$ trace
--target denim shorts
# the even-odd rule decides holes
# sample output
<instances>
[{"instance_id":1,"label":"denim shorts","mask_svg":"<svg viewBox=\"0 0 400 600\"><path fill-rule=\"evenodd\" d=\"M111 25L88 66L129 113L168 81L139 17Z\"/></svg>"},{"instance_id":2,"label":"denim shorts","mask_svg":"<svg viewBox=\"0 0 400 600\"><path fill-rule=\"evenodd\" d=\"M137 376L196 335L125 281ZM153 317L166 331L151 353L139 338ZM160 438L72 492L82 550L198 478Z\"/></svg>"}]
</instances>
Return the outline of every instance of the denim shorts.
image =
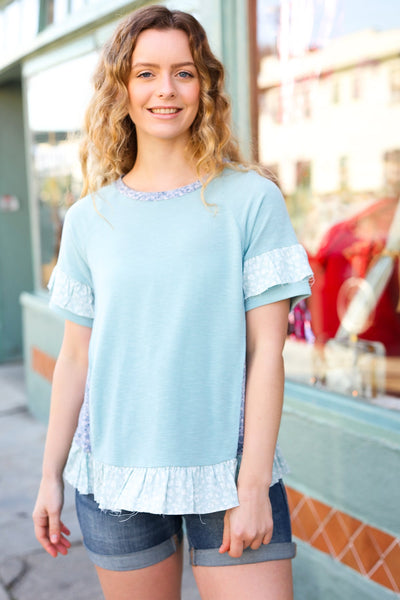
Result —
<instances>
[{"instance_id":1,"label":"denim shorts","mask_svg":"<svg viewBox=\"0 0 400 600\"><path fill-rule=\"evenodd\" d=\"M296 555L296 545L292 542L291 527L286 491L282 479L270 488L269 492L273 516L273 533L271 541L266 545L262 544L257 551L247 547L240 558L231 558L228 553L220 554L218 550L222 542L225 511L206 514L162 515L121 511L117 513L106 510L100 510L92 495L83 495L76 491L76 508L85 546L91 559L95 565L105 569L120 571L134 570L153 565L167 558L175 552L182 541L184 529L187 536L192 566L217 566L245 564L292 558Z\"/></svg>"}]
</instances>

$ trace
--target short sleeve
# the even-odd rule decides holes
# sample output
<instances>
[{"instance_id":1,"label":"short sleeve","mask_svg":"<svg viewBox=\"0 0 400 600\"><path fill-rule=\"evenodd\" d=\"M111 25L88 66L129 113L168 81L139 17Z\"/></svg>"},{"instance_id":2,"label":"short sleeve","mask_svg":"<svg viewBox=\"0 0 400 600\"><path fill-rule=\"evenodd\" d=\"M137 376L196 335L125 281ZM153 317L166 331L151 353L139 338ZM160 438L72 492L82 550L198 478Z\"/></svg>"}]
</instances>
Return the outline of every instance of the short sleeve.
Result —
<instances>
[{"instance_id":1,"label":"short sleeve","mask_svg":"<svg viewBox=\"0 0 400 600\"><path fill-rule=\"evenodd\" d=\"M272 181L265 180L263 191L248 216L245 234L245 246L243 260L243 288L245 307L246 311L256 307L289 298L291 302L291 310L302 299L307 297L311 294L310 283L313 275L310 267L305 249L298 241L289 217L283 197L278 187Z\"/></svg>"},{"instance_id":2,"label":"short sleeve","mask_svg":"<svg viewBox=\"0 0 400 600\"><path fill-rule=\"evenodd\" d=\"M74 214L70 208L66 215L63 228L59 255L57 263L52 273L48 286L50 293L50 299L49 306L56 312L65 318L81 325L92 327L94 315L94 294L91 274L83 247L83 240L79 239L74 230L73 223Z\"/></svg>"}]
</instances>

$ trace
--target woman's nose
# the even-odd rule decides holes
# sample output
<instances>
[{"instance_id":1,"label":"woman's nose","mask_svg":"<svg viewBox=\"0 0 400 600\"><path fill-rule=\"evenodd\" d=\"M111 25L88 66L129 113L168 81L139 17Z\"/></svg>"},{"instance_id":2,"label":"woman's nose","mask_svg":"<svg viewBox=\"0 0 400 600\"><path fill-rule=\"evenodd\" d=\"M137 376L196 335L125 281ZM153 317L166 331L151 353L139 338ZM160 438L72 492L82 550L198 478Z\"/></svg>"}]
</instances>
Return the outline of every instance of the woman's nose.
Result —
<instances>
[{"instance_id":1,"label":"woman's nose","mask_svg":"<svg viewBox=\"0 0 400 600\"><path fill-rule=\"evenodd\" d=\"M176 93L175 87L172 79L170 75L168 74L169 75L165 75L160 79L160 83L158 91L158 96L163 98L168 97L174 97Z\"/></svg>"}]
</instances>

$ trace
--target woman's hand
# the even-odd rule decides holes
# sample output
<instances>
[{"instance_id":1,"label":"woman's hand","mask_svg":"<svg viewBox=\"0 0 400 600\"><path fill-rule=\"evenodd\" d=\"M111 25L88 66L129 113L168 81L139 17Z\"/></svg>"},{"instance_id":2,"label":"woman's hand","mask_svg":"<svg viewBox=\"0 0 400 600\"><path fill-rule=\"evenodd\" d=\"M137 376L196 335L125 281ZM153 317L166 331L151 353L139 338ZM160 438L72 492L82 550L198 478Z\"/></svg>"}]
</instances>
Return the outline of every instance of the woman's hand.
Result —
<instances>
[{"instance_id":1,"label":"woman's hand","mask_svg":"<svg viewBox=\"0 0 400 600\"><path fill-rule=\"evenodd\" d=\"M43 478L40 487L35 507L33 513L33 517L35 534L37 539L43 547L51 556L56 557L58 553L66 555L71 544L65 536L71 534L60 518L63 504L64 488L62 479L47 479Z\"/></svg>"},{"instance_id":2,"label":"woman's hand","mask_svg":"<svg viewBox=\"0 0 400 600\"><path fill-rule=\"evenodd\" d=\"M223 542L218 552L223 553L227 552L232 557L237 558L241 557L244 549L249 547L255 550L259 548L262 544L268 544L272 538L273 526L272 511L267 488L248 491L239 491L239 506L226 511L224 521Z\"/></svg>"}]
</instances>

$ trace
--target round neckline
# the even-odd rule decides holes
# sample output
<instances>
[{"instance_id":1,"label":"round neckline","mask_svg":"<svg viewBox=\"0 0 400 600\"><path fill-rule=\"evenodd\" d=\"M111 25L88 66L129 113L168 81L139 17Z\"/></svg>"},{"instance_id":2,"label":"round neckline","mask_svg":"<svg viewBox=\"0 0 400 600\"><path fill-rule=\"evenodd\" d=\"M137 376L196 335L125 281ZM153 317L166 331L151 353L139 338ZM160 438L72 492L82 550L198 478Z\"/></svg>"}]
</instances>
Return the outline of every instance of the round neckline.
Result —
<instances>
[{"instance_id":1,"label":"round neckline","mask_svg":"<svg viewBox=\"0 0 400 600\"><path fill-rule=\"evenodd\" d=\"M195 182L170 190L153 192L139 191L129 187L122 179L122 175L115 183L116 186L119 192L128 197L136 200L145 201L157 201L170 199L182 196L186 194L194 191L200 188L202 184L200 180L196 180Z\"/></svg>"}]
</instances>

